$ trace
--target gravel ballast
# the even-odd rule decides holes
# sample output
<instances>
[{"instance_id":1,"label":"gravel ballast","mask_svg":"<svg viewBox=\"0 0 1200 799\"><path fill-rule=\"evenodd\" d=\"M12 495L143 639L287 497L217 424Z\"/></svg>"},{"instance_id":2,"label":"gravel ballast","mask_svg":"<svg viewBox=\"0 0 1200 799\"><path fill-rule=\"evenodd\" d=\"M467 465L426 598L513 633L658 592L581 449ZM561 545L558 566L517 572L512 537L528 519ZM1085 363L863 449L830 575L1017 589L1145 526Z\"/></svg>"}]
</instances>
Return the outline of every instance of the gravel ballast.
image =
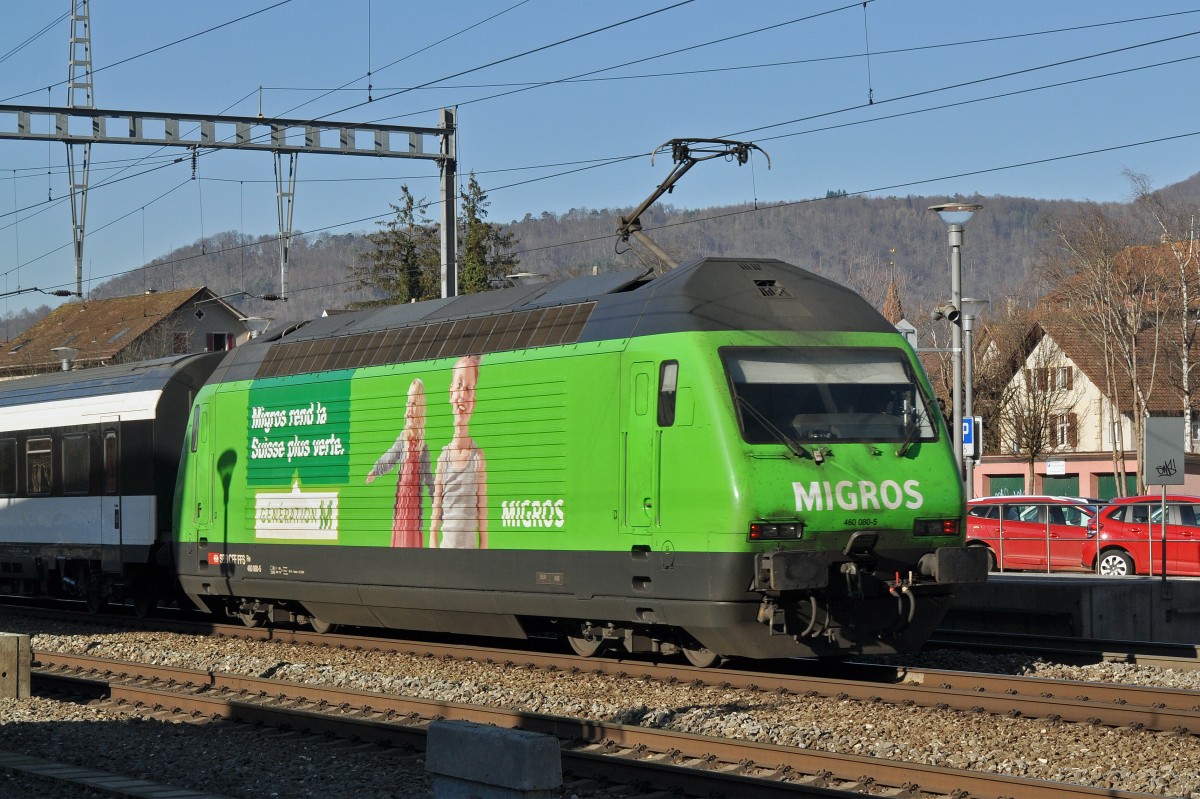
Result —
<instances>
[{"instance_id":1,"label":"gravel ballast","mask_svg":"<svg viewBox=\"0 0 1200 799\"><path fill-rule=\"evenodd\" d=\"M1191 736L841 700L778 695L596 675L538 671L480 663L155 632L102 633L41 621L12 620L6 632L31 633L33 648L237 674L269 675L278 679L652 727L1045 780L1200 799L1200 739ZM420 757L347 746L331 763L328 751L305 739L215 724L179 724L39 698L0 702L0 747L194 788L199 774L210 791L241 797L428 797L429 789ZM915 668L949 668L1092 681L1164 686L1200 691L1200 673L1111 663L1075 667L1014 655L988 656L954 652L932 652L905 660Z\"/></svg>"}]
</instances>

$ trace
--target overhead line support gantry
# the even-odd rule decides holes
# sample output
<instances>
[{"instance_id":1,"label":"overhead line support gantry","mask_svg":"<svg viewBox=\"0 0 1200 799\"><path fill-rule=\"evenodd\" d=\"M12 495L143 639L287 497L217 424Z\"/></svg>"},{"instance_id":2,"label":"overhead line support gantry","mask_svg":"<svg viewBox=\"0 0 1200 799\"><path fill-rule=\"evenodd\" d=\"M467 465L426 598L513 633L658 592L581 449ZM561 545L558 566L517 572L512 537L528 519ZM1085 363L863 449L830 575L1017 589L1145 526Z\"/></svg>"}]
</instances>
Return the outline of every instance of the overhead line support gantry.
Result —
<instances>
[{"instance_id":1,"label":"overhead line support gantry","mask_svg":"<svg viewBox=\"0 0 1200 799\"><path fill-rule=\"evenodd\" d=\"M304 153L424 159L440 164L442 208L442 264L444 297L456 294L456 206L455 112L444 108L437 127L396 126L361 123L218 115L194 115L100 109L88 107L51 107L0 105L0 139L61 141L69 145L84 145L85 161L91 144L127 144L191 148L269 151L274 153L280 240L281 298L287 300L287 252L291 234L291 208L296 178L296 157ZM73 157L71 185L77 266L77 290L82 297L82 257L87 186L85 170L82 180L76 179ZM426 146L425 137L437 137L437 146ZM289 158L285 176L282 160L285 155ZM75 197L78 193L80 213L76 213Z\"/></svg>"}]
</instances>

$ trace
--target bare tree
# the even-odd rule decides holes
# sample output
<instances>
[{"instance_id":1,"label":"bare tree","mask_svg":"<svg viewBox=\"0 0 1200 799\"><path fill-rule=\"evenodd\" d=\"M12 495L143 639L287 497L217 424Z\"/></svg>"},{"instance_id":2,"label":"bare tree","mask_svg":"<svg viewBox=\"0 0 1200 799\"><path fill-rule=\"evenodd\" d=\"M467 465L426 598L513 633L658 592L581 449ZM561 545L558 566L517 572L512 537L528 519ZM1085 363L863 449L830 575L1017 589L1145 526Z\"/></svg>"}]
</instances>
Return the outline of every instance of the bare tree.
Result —
<instances>
[{"instance_id":1,"label":"bare tree","mask_svg":"<svg viewBox=\"0 0 1200 799\"><path fill-rule=\"evenodd\" d=\"M1001 419L1005 396L1015 374L1021 370L1027 356L1034 345L1032 331L1036 330L1033 311L1019 297L1011 296L1001 302L983 322L974 343L973 396L973 410L983 421L982 453L989 454L1007 452Z\"/></svg>"},{"instance_id":2,"label":"bare tree","mask_svg":"<svg viewBox=\"0 0 1200 799\"><path fill-rule=\"evenodd\" d=\"M1062 314L1060 318L1073 318L1081 334L1092 340L1103 354L1105 392L1113 406L1114 420L1129 415L1133 442L1125 442L1122 424L1113 423L1113 464L1119 487L1124 485L1124 452L1132 448L1139 465L1142 461L1144 421L1154 387L1162 337L1161 323L1171 289L1162 279L1161 271L1153 268L1145 248L1132 247L1135 240L1128 222L1105 212L1099 205L1089 205L1053 217L1048 224L1057 248L1039 264L1042 275L1058 287L1059 301L1070 301L1076 313ZM1138 490L1144 491L1140 468Z\"/></svg>"},{"instance_id":3,"label":"bare tree","mask_svg":"<svg viewBox=\"0 0 1200 799\"><path fill-rule=\"evenodd\" d=\"M1170 380L1179 391L1185 425L1185 444L1189 452L1193 451L1195 421L1193 417L1194 371L1197 365L1190 356L1200 327L1200 319L1191 312L1200 284L1200 245L1196 237L1196 209L1171 207L1161 193L1152 192L1146 176L1126 170L1125 174L1133 186L1136 205L1159 232L1160 244L1155 250L1172 263L1173 269L1164 269L1164 274L1173 273L1175 279L1173 307L1170 311L1170 322L1175 331L1170 342L1175 368L1170 371Z\"/></svg>"},{"instance_id":4,"label":"bare tree","mask_svg":"<svg viewBox=\"0 0 1200 799\"><path fill-rule=\"evenodd\" d=\"M1074 409L1082 393L1073 379L1073 373L1056 344L1044 335L1026 362L1026 366L1004 388L997 399L996 412L1002 439L1011 443L1013 449L1027 465L1026 485L1033 489L1035 477L1034 463L1048 453L1075 449L1078 445L1078 419Z\"/></svg>"}]
</instances>

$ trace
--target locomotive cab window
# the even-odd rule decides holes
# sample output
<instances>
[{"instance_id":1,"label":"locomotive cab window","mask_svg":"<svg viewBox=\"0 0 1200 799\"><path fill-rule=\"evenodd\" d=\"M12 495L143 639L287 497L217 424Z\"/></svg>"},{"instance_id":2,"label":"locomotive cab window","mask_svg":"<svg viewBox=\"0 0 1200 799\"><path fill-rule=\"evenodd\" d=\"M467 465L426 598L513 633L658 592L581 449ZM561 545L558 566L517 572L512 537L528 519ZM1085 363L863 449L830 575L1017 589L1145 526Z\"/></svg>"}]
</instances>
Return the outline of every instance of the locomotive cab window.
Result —
<instances>
[{"instance_id":1,"label":"locomotive cab window","mask_svg":"<svg viewBox=\"0 0 1200 799\"><path fill-rule=\"evenodd\" d=\"M89 438L86 433L64 434L62 441L63 495L74 495L87 494L89 490L89 458L90 454L89 445Z\"/></svg>"},{"instance_id":2,"label":"locomotive cab window","mask_svg":"<svg viewBox=\"0 0 1200 799\"><path fill-rule=\"evenodd\" d=\"M26 447L27 494L32 495L42 495L49 494L51 489L52 457L52 440L48 437L28 438Z\"/></svg>"},{"instance_id":3,"label":"locomotive cab window","mask_svg":"<svg viewBox=\"0 0 1200 799\"><path fill-rule=\"evenodd\" d=\"M16 439L0 439L0 495L12 496L17 493L17 443Z\"/></svg>"},{"instance_id":4,"label":"locomotive cab window","mask_svg":"<svg viewBox=\"0 0 1200 799\"><path fill-rule=\"evenodd\" d=\"M937 432L926 402L900 349L835 348L727 348L722 351L744 439L751 444L826 441L895 442L933 440Z\"/></svg>"}]
</instances>

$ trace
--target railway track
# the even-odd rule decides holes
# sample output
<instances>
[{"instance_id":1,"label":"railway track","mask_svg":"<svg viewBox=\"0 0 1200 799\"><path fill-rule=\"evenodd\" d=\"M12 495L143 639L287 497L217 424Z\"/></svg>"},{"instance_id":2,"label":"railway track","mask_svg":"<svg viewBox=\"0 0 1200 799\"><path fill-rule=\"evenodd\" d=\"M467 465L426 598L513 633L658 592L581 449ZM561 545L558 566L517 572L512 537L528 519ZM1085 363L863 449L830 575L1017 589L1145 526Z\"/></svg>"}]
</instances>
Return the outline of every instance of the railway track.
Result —
<instances>
[{"instance_id":1,"label":"railway track","mask_svg":"<svg viewBox=\"0 0 1200 799\"><path fill-rule=\"evenodd\" d=\"M907 797L962 796L1017 796L1033 799L1056 797L1101 797L1133 799L1141 794L786 747L580 719L547 716L519 711L419 699L239 675L120 662L94 657L37 651L34 676L38 690L83 692L98 696L111 705L198 722L233 721L410 750L423 750L426 724L437 718L470 721L552 735L561 741L564 769L577 779L600 778L631 784L651 784L658 790L681 791L688 795L737 797L832 796L831 792Z\"/></svg>"},{"instance_id":2,"label":"railway track","mask_svg":"<svg viewBox=\"0 0 1200 799\"><path fill-rule=\"evenodd\" d=\"M1200 645L1168 644L1141 641L1073 640L1047 636L956 630L940 630L927 642L927 648L952 648L985 652L1010 653L1016 651L1044 655L1068 661L1083 663L1105 661L1190 671L1200 670Z\"/></svg>"},{"instance_id":3,"label":"railway track","mask_svg":"<svg viewBox=\"0 0 1200 799\"><path fill-rule=\"evenodd\" d=\"M662 682L714 686L750 691L954 710L1187 734L1200 734L1200 695L1188 690L1129 685L856 663L797 661L755 663L761 669L706 669L680 664L603 657L585 658L567 654L371 636L316 633L303 630L224 624L173 622L166 627L191 634L203 630L214 636L317 647L397 653L424 658L455 659L550 671L584 672ZM128 620L134 627L142 627L144 620Z\"/></svg>"}]
</instances>

